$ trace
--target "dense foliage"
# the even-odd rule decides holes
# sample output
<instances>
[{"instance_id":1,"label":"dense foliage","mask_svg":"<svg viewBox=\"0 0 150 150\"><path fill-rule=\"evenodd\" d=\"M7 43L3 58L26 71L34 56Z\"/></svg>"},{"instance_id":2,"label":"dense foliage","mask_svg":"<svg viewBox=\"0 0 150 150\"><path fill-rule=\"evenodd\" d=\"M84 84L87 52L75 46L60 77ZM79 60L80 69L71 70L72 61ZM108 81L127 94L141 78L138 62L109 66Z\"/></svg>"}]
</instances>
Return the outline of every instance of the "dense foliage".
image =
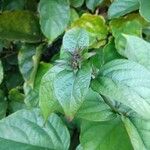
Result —
<instances>
[{"instance_id":1,"label":"dense foliage","mask_svg":"<svg viewBox=\"0 0 150 150\"><path fill-rule=\"evenodd\" d=\"M150 0L0 0L0 92L0 150L76 150L150 150L150 42Z\"/></svg>"}]
</instances>

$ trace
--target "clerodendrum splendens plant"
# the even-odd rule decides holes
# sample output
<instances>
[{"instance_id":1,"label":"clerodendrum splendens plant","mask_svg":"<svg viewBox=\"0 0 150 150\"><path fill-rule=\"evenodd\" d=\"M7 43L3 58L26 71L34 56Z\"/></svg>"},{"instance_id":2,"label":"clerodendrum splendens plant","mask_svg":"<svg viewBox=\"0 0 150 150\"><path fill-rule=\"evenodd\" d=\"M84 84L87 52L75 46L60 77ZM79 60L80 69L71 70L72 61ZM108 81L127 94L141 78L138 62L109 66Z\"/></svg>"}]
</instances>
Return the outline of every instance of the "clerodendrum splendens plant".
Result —
<instances>
[{"instance_id":1,"label":"clerodendrum splendens plant","mask_svg":"<svg viewBox=\"0 0 150 150\"><path fill-rule=\"evenodd\" d=\"M0 31L0 109L0 150L101 150L150 150L150 42L150 0L44 0L5 0L1 0Z\"/></svg>"}]
</instances>

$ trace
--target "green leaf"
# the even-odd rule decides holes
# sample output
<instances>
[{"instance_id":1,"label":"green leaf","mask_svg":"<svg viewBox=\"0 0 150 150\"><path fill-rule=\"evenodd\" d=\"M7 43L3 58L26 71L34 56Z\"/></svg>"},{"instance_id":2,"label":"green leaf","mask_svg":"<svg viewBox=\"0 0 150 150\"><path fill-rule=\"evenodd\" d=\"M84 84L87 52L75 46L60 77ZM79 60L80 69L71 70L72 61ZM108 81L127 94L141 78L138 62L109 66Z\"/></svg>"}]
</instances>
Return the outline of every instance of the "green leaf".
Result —
<instances>
[{"instance_id":1,"label":"green leaf","mask_svg":"<svg viewBox=\"0 0 150 150\"><path fill-rule=\"evenodd\" d=\"M125 41L124 44L121 45L119 50L118 51L121 55L129 59L130 60L134 61L144 66L150 71L150 43L145 41L142 39L138 37L129 35L123 35Z\"/></svg>"},{"instance_id":2,"label":"green leaf","mask_svg":"<svg viewBox=\"0 0 150 150\"><path fill-rule=\"evenodd\" d=\"M39 4L38 10L40 15L40 21L41 29L44 35L48 38L50 44L51 43L57 38L57 37L63 33L69 22L70 16L70 10L68 0L41 0Z\"/></svg>"},{"instance_id":3,"label":"green leaf","mask_svg":"<svg viewBox=\"0 0 150 150\"><path fill-rule=\"evenodd\" d=\"M35 77L35 88L38 89L39 89L41 81L42 78L49 69L52 68L52 64L48 63L40 62L37 72L36 76Z\"/></svg>"},{"instance_id":4,"label":"green leaf","mask_svg":"<svg viewBox=\"0 0 150 150\"><path fill-rule=\"evenodd\" d=\"M132 149L139 150L146 150L150 149L148 148L149 144L147 145L149 135L149 131L146 129L149 129L149 127L144 125L150 125L148 124L141 124L144 123L140 118L137 122L137 120L135 117L134 119L132 118L131 120L124 116L118 116L118 117L112 120L104 122L82 122L81 127L81 137L80 135L81 145L82 145L84 149L91 150L89 149L100 150L126 150L134 150ZM146 134L141 134L143 133L148 133ZM143 125L145 126L140 126ZM136 127L138 126L139 128Z\"/></svg>"},{"instance_id":5,"label":"green leaf","mask_svg":"<svg viewBox=\"0 0 150 150\"><path fill-rule=\"evenodd\" d=\"M26 44L22 46L19 52L18 57L19 68L22 74L25 81L26 82L31 85L32 88L34 86L34 82L38 67L42 52L42 47L41 45L37 47L34 45L28 44Z\"/></svg>"},{"instance_id":6,"label":"green leaf","mask_svg":"<svg viewBox=\"0 0 150 150\"><path fill-rule=\"evenodd\" d=\"M70 2L71 6L76 7L74 8L81 7L83 5L84 1L85 0L70 0Z\"/></svg>"},{"instance_id":7,"label":"green leaf","mask_svg":"<svg viewBox=\"0 0 150 150\"><path fill-rule=\"evenodd\" d=\"M44 75L52 66L51 64L45 63L40 63L35 77L34 87L32 88L30 85L26 84L24 86L24 90L26 97L25 96L25 101L26 105L30 107L34 107L38 106L39 102L39 92L41 80Z\"/></svg>"},{"instance_id":8,"label":"green leaf","mask_svg":"<svg viewBox=\"0 0 150 150\"><path fill-rule=\"evenodd\" d=\"M72 24L72 27L79 27L84 29L89 32L90 39L90 43L89 43L92 48L94 47L95 48L99 48L100 46L105 44L105 40L107 36L108 32L108 28L103 17L99 15L94 15L86 13L84 14L77 20Z\"/></svg>"},{"instance_id":9,"label":"green leaf","mask_svg":"<svg viewBox=\"0 0 150 150\"><path fill-rule=\"evenodd\" d=\"M43 64L39 65L42 52L43 45L39 45L39 46L28 44L24 44L19 52L18 57L18 61L20 70L23 76L25 81L24 86L25 99L25 103L30 107L34 107L38 105L39 99L39 85L42 77L47 70L48 70L47 65L44 66L44 64L42 65Z\"/></svg>"},{"instance_id":10,"label":"green leaf","mask_svg":"<svg viewBox=\"0 0 150 150\"><path fill-rule=\"evenodd\" d=\"M148 0L139 0L140 4L139 13L140 11L141 16L143 16L143 18L149 22L150 22L150 15L149 11L150 5L150 1Z\"/></svg>"},{"instance_id":11,"label":"green leaf","mask_svg":"<svg viewBox=\"0 0 150 150\"><path fill-rule=\"evenodd\" d=\"M145 144L145 139L144 138L140 136L140 134L137 129L128 118L122 116L122 120L126 129L126 130L128 134L133 147L135 150L147 150Z\"/></svg>"},{"instance_id":12,"label":"green leaf","mask_svg":"<svg viewBox=\"0 0 150 150\"><path fill-rule=\"evenodd\" d=\"M3 68L1 60L0 61L0 85L3 79Z\"/></svg>"},{"instance_id":13,"label":"green leaf","mask_svg":"<svg viewBox=\"0 0 150 150\"><path fill-rule=\"evenodd\" d=\"M117 53L117 51L115 47L115 44L113 39L111 39L108 44L105 45L103 49L103 55L104 63L106 63L115 59L118 59L122 57L118 54L120 53Z\"/></svg>"},{"instance_id":14,"label":"green leaf","mask_svg":"<svg viewBox=\"0 0 150 150\"><path fill-rule=\"evenodd\" d=\"M108 10L108 18L110 19L117 18L133 11L137 10L139 7L139 1L137 0L115 0L110 6Z\"/></svg>"},{"instance_id":15,"label":"green leaf","mask_svg":"<svg viewBox=\"0 0 150 150\"><path fill-rule=\"evenodd\" d=\"M18 90L20 89L15 88L13 90L12 88L9 92L8 99L9 97L9 102L8 107L9 113L13 113L21 109L27 108L26 107L26 106L24 102L25 95Z\"/></svg>"},{"instance_id":16,"label":"green leaf","mask_svg":"<svg viewBox=\"0 0 150 150\"><path fill-rule=\"evenodd\" d=\"M70 8L70 17L69 26L74 22L79 19L79 15L76 10L72 8L71 10Z\"/></svg>"},{"instance_id":17,"label":"green leaf","mask_svg":"<svg viewBox=\"0 0 150 150\"><path fill-rule=\"evenodd\" d=\"M82 122L81 130L81 134L80 138L81 144L82 145L84 149L89 149L102 150L106 149L113 150L120 150L120 148L124 150L130 150L128 149L134 150L132 149L140 150L147 150L148 148L146 149L148 140L147 134L143 134L143 136L142 137L141 131L144 131L144 133L148 133L148 137L149 135L148 126L141 126L142 124L138 125L141 127L138 131L136 127L133 123L131 123L137 121L135 117L133 120L132 118L132 122L129 119L123 116L119 117L119 115L117 118L109 121L103 122L85 122L87 121ZM143 123L140 118L137 123ZM123 145L125 144L126 146Z\"/></svg>"},{"instance_id":18,"label":"green leaf","mask_svg":"<svg viewBox=\"0 0 150 150\"><path fill-rule=\"evenodd\" d=\"M5 79L4 82L5 83L8 90L12 90L10 89L14 88L18 86L21 86L23 82L24 82L22 77L20 73L18 68L15 66L15 69L8 70L5 75Z\"/></svg>"},{"instance_id":19,"label":"green leaf","mask_svg":"<svg viewBox=\"0 0 150 150\"><path fill-rule=\"evenodd\" d=\"M110 21L110 27L112 31L113 36L116 38L120 35L124 33L125 34L135 35L140 36L142 35L142 25L141 21L142 21L140 17L135 14L131 14L133 15L129 15L125 17L121 17L117 19L112 19L114 20Z\"/></svg>"},{"instance_id":20,"label":"green leaf","mask_svg":"<svg viewBox=\"0 0 150 150\"><path fill-rule=\"evenodd\" d=\"M65 51L69 51L67 52L73 53L79 50L83 50L87 48L88 48L89 44L89 38L88 34L84 29L78 28L74 28L66 32L63 38L63 48Z\"/></svg>"},{"instance_id":21,"label":"green leaf","mask_svg":"<svg viewBox=\"0 0 150 150\"><path fill-rule=\"evenodd\" d=\"M114 118L115 116L108 105L104 102L101 96L97 93L90 89L89 88L88 94L87 94L83 103L77 113L75 117L80 118L91 121L106 121Z\"/></svg>"},{"instance_id":22,"label":"green leaf","mask_svg":"<svg viewBox=\"0 0 150 150\"><path fill-rule=\"evenodd\" d=\"M60 67L57 65L53 67L43 76L43 77L41 81L39 93L39 105L43 115L46 120L50 114L56 111L60 111L61 109L61 108L56 98L54 91L54 80L56 79L56 75L63 70L64 70L64 69Z\"/></svg>"},{"instance_id":23,"label":"green leaf","mask_svg":"<svg viewBox=\"0 0 150 150\"><path fill-rule=\"evenodd\" d=\"M137 130L141 138L142 138L146 148L148 149L146 150L149 150L150 148L150 144L149 140L150 136L150 120L144 120L138 117L133 117L135 118L131 118L132 123L133 123Z\"/></svg>"},{"instance_id":24,"label":"green leaf","mask_svg":"<svg viewBox=\"0 0 150 150\"><path fill-rule=\"evenodd\" d=\"M103 66L100 70L98 77L92 83L92 88L96 91L110 99L117 101L127 106L136 112L141 116L149 120L150 116L150 85L150 73L146 68L139 64L128 60L119 59L110 62Z\"/></svg>"},{"instance_id":25,"label":"green leaf","mask_svg":"<svg viewBox=\"0 0 150 150\"><path fill-rule=\"evenodd\" d=\"M96 53L96 55L95 55L91 58L90 59L91 63L92 61L93 71L93 75L96 76L99 70L102 66L108 62L113 60L116 59L122 58L121 54L120 56L115 47L114 39L112 38L110 38L107 44L103 47L97 48L99 49L94 49Z\"/></svg>"},{"instance_id":26,"label":"green leaf","mask_svg":"<svg viewBox=\"0 0 150 150\"><path fill-rule=\"evenodd\" d=\"M115 38L115 42L117 50L118 49L120 49L121 45L125 44L124 39L125 38L121 35L124 34L135 35L141 37L142 37L142 28L143 24L142 26L143 19L141 19L138 15L134 14L130 14L132 15L129 15L125 17L120 17L122 18L115 19L110 22L110 26L112 33Z\"/></svg>"},{"instance_id":27,"label":"green leaf","mask_svg":"<svg viewBox=\"0 0 150 150\"><path fill-rule=\"evenodd\" d=\"M64 70L62 71L57 74L55 79L54 82L54 92L56 97L58 101L62 107L66 115L67 116L73 118L76 113L82 104L88 91L91 79L91 72L92 72L90 64L87 63L80 68L77 73L72 72L74 71Z\"/></svg>"},{"instance_id":28,"label":"green leaf","mask_svg":"<svg viewBox=\"0 0 150 150\"><path fill-rule=\"evenodd\" d=\"M133 150L131 143L125 128L124 125L121 120L120 117L117 117L116 119L104 122L85 122L87 121L82 122L81 129L80 141L83 148L83 149L88 150Z\"/></svg>"},{"instance_id":29,"label":"green leaf","mask_svg":"<svg viewBox=\"0 0 150 150\"><path fill-rule=\"evenodd\" d=\"M104 59L103 48L101 47L96 49L95 48L96 55L94 55L94 56L90 58L90 62L92 63L93 69L93 73L96 75L99 69L104 63Z\"/></svg>"},{"instance_id":30,"label":"green leaf","mask_svg":"<svg viewBox=\"0 0 150 150\"><path fill-rule=\"evenodd\" d=\"M34 45L24 44L19 51L18 58L19 67L20 71L21 72L24 79L26 81L30 80L30 77L34 67L33 59L32 59L36 52L36 46Z\"/></svg>"},{"instance_id":31,"label":"green leaf","mask_svg":"<svg viewBox=\"0 0 150 150\"><path fill-rule=\"evenodd\" d=\"M58 116L54 114L49 117L47 122L45 125L38 109L33 109L35 110L21 110L0 121L0 149L12 149L12 148L16 150L48 150L55 149L64 150L68 149L70 140L69 133L67 129L62 122Z\"/></svg>"},{"instance_id":32,"label":"green leaf","mask_svg":"<svg viewBox=\"0 0 150 150\"><path fill-rule=\"evenodd\" d=\"M101 4L104 0L86 0L86 4L87 8L88 8L93 11L94 11L95 8Z\"/></svg>"},{"instance_id":33,"label":"green leaf","mask_svg":"<svg viewBox=\"0 0 150 150\"><path fill-rule=\"evenodd\" d=\"M41 41L41 35L39 26L38 19L32 12L26 11L5 11L7 12L3 12L0 16L0 39L14 40L25 41L23 42L33 43Z\"/></svg>"},{"instance_id":34,"label":"green leaf","mask_svg":"<svg viewBox=\"0 0 150 150\"><path fill-rule=\"evenodd\" d=\"M38 91L39 93L38 89L35 89L35 87L31 87L29 84L25 83L24 82L23 90L24 88L25 97L24 102L25 100L25 104L30 108L39 106L38 105L39 99L38 100L39 96Z\"/></svg>"}]
</instances>

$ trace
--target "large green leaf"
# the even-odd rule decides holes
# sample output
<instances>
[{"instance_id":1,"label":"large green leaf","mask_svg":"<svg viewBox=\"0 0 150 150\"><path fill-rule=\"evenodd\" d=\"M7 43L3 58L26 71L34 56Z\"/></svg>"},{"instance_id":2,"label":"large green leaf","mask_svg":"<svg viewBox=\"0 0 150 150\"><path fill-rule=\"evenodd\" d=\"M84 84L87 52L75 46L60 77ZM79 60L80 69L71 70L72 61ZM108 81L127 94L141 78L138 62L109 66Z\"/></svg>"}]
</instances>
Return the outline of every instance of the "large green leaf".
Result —
<instances>
[{"instance_id":1,"label":"large green leaf","mask_svg":"<svg viewBox=\"0 0 150 150\"><path fill-rule=\"evenodd\" d=\"M88 8L93 11L94 11L95 8L101 4L104 0L86 0L86 4L87 8Z\"/></svg>"},{"instance_id":2,"label":"large green leaf","mask_svg":"<svg viewBox=\"0 0 150 150\"><path fill-rule=\"evenodd\" d=\"M85 149L106 150L132 150L148 150L149 148L149 144L148 140L150 135L149 128L149 122L144 120L140 118L134 118L130 119L124 116L118 116L117 118L109 121L103 122L83 122L81 126L81 134L80 138L82 147Z\"/></svg>"},{"instance_id":3,"label":"large green leaf","mask_svg":"<svg viewBox=\"0 0 150 150\"><path fill-rule=\"evenodd\" d=\"M145 118L150 118L150 73L144 66L140 65L137 63L127 60L119 59L121 60L115 60L108 63L101 68L98 77L93 81L92 85L93 89L105 96L111 99L119 102L127 106L136 112L140 115Z\"/></svg>"},{"instance_id":4,"label":"large green leaf","mask_svg":"<svg viewBox=\"0 0 150 150\"><path fill-rule=\"evenodd\" d=\"M55 95L54 90L54 80L56 79L56 75L64 69L60 67L56 65L57 66L52 67L43 77L41 81L39 93L39 104L43 115L46 120L47 118L52 112L58 111L62 108L60 107Z\"/></svg>"},{"instance_id":5,"label":"large green leaf","mask_svg":"<svg viewBox=\"0 0 150 150\"><path fill-rule=\"evenodd\" d=\"M80 66L77 61L82 61L81 57L82 51L88 48L89 44L89 38L88 34L84 29L78 28L74 28L68 31L67 31L63 38L63 48L61 51L61 58L63 54L63 58L64 56L64 52L66 55L66 53L70 55L69 62L66 62L55 67L46 74L43 79L41 84L40 97L40 105L43 110L43 113L45 117L50 113L54 111L60 111L60 107L57 102L59 102L65 112L66 115L70 117L74 117L75 114L81 105L84 99L84 97L88 89L90 83L91 75L91 67L88 62L86 65ZM77 64L76 72L74 69L74 62L76 66L76 62ZM48 93L47 96L43 96L44 92ZM81 84L83 81L87 81L85 83ZM64 91L64 86L66 87ZM67 109L68 105L70 105L69 108L68 107ZM78 57L79 54L79 59Z\"/></svg>"},{"instance_id":6,"label":"large green leaf","mask_svg":"<svg viewBox=\"0 0 150 150\"><path fill-rule=\"evenodd\" d=\"M108 10L108 17L109 19L116 18L117 18L133 11L138 9L139 7L139 1L137 0L115 0L110 6Z\"/></svg>"},{"instance_id":7,"label":"large green leaf","mask_svg":"<svg viewBox=\"0 0 150 150\"><path fill-rule=\"evenodd\" d=\"M3 68L1 60L0 63L0 85L3 79Z\"/></svg>"},{"instance_id":8,"label":"large green leaf","mask_svg":"<svg viewBox=\"0 0 150 150\"><path fill-rule=\"evenodd\" d=\"M69 52L72 53L80 51L78 50L83 50L87 48L88 48L89 44L89 37L87 32L83 29L78 28L74 28L70 30L66 32L66 33L63 38L63 46L64 50Z\"/></svg>"},{"instance_id":9,"label":"large green leaf","mask_svg":"<svg viewBox=\"0 0 150 150\"><path fill-rule=\"evenodd\" d=\"M36 16L31 12L27 11L11 11L13 12L5 11L7 12L3 12L0 16L0 39L15 40L23 41L31 43L38 42L41 40L41 35L38 20Z\"/></svg>"},{"instance_id":10,"label":"large green leaf","mask_svg":"<svg viewBox=\"0 0 150 150\"><path fill-rule=\"evenodd\" d=\"M92 70L91 69L91 65L88 63L87 63L81 67L82 68L78 70L77 73L75 73L71 70L64 70L58 73L54 81L54 92L57 99L62 107L64 111L67 116L72 118L78 110L82 104L88 91L91 79L91 74Z\"/></svg>"},{"instance_id":11,"label":"large green leaf","mask_svg":"<svg viewBox=\"0 0 150 150\"><path fill-rule=\"evenodd\" d=\"M130 60L132 60L139 63L140 64L144 66L148 69L150 70L150 43L145 41L142 39L138 37L129 35L124 35L124 44L120 45L120 49L118 51L119 53Z\"/></svg>"},{"instance_id":12,"label":"large green leaf","mask_svg":"<svg viewBox=\"0 0 150 150\"><path fill-rule=\"evenodd\" d=\"M70 16L70 11L69 4L68 0L41 0L39 4L38 10L40 15L40 19L41 29L43 33L48 39L50 43L54 41L59 35L63 33L69 22Z\"/></svg>"},{"instance_id":13,"label":"large green leaf","mask_svg":"<svg viewBox=\"0 0 150 150\"><path fill-rule=\"evenodd\" d=\"M105 40L107 36L108 32L108 28L103 17L99 15L94 15L86 13L84 14L77 20L72 24L72 27L80 27L86 30L87 31L88 31L90 39L90 43L89 43L91 47L97 48L98 47L105 44Z\"/></svg>"},{"instance_id":14,"label":"large green leaf","mask_svg":"<svg viewBox=\"0 0 150 150\"><path fill-rule=\"evenodd\" d=\"M139 0L140 4L139 13L140 11L141 16L145 17L143 18L146 19L149 23L150 21L150 15L149 11L150 5L150 1L148 0Z\"/></svg>"},{"instance_id":15,"label":"large green leaf","mask_svg":"<svg viewBox=\"0 0 150 150\"><path fill-rule=\"evenodd\" d=\"M9 149L22 150L50 150L54 149L59 150L67 150L69 146L70 139L68 130L67 129L57 115L53 114L49 117L47 122L44 126L44 122L42 118L38 109L33 109L35 110L21 110L0 121L0 149L5 150Z\"/></svg>"},{"instance_id":16,"label":"large green leaf","mask_svg":"<svg viewBox=\"0 0 150 150\"><path fill-rule=\"evenodd\" d=\"M91 121L106 121L114 118L115 116L115 115L110 108L103 100L101 96L97 93L90 89L89 88L88 94L87 94L83 103L77 113L75 117L80 118Z\"/></svg>"},{"instance_id":17,"label":"large green leaf","mask_svg":"<svg viewBox=\"0 0 150 150\"><path fill-rule=\"evenodd\" d=\"M102 122L82 122L80 140L81 144L83 148L83 149L88 150L133 150L131 143L125 128L124 125L119 117L115 119L110 121Z\"/></svg>"}]
</instances>

